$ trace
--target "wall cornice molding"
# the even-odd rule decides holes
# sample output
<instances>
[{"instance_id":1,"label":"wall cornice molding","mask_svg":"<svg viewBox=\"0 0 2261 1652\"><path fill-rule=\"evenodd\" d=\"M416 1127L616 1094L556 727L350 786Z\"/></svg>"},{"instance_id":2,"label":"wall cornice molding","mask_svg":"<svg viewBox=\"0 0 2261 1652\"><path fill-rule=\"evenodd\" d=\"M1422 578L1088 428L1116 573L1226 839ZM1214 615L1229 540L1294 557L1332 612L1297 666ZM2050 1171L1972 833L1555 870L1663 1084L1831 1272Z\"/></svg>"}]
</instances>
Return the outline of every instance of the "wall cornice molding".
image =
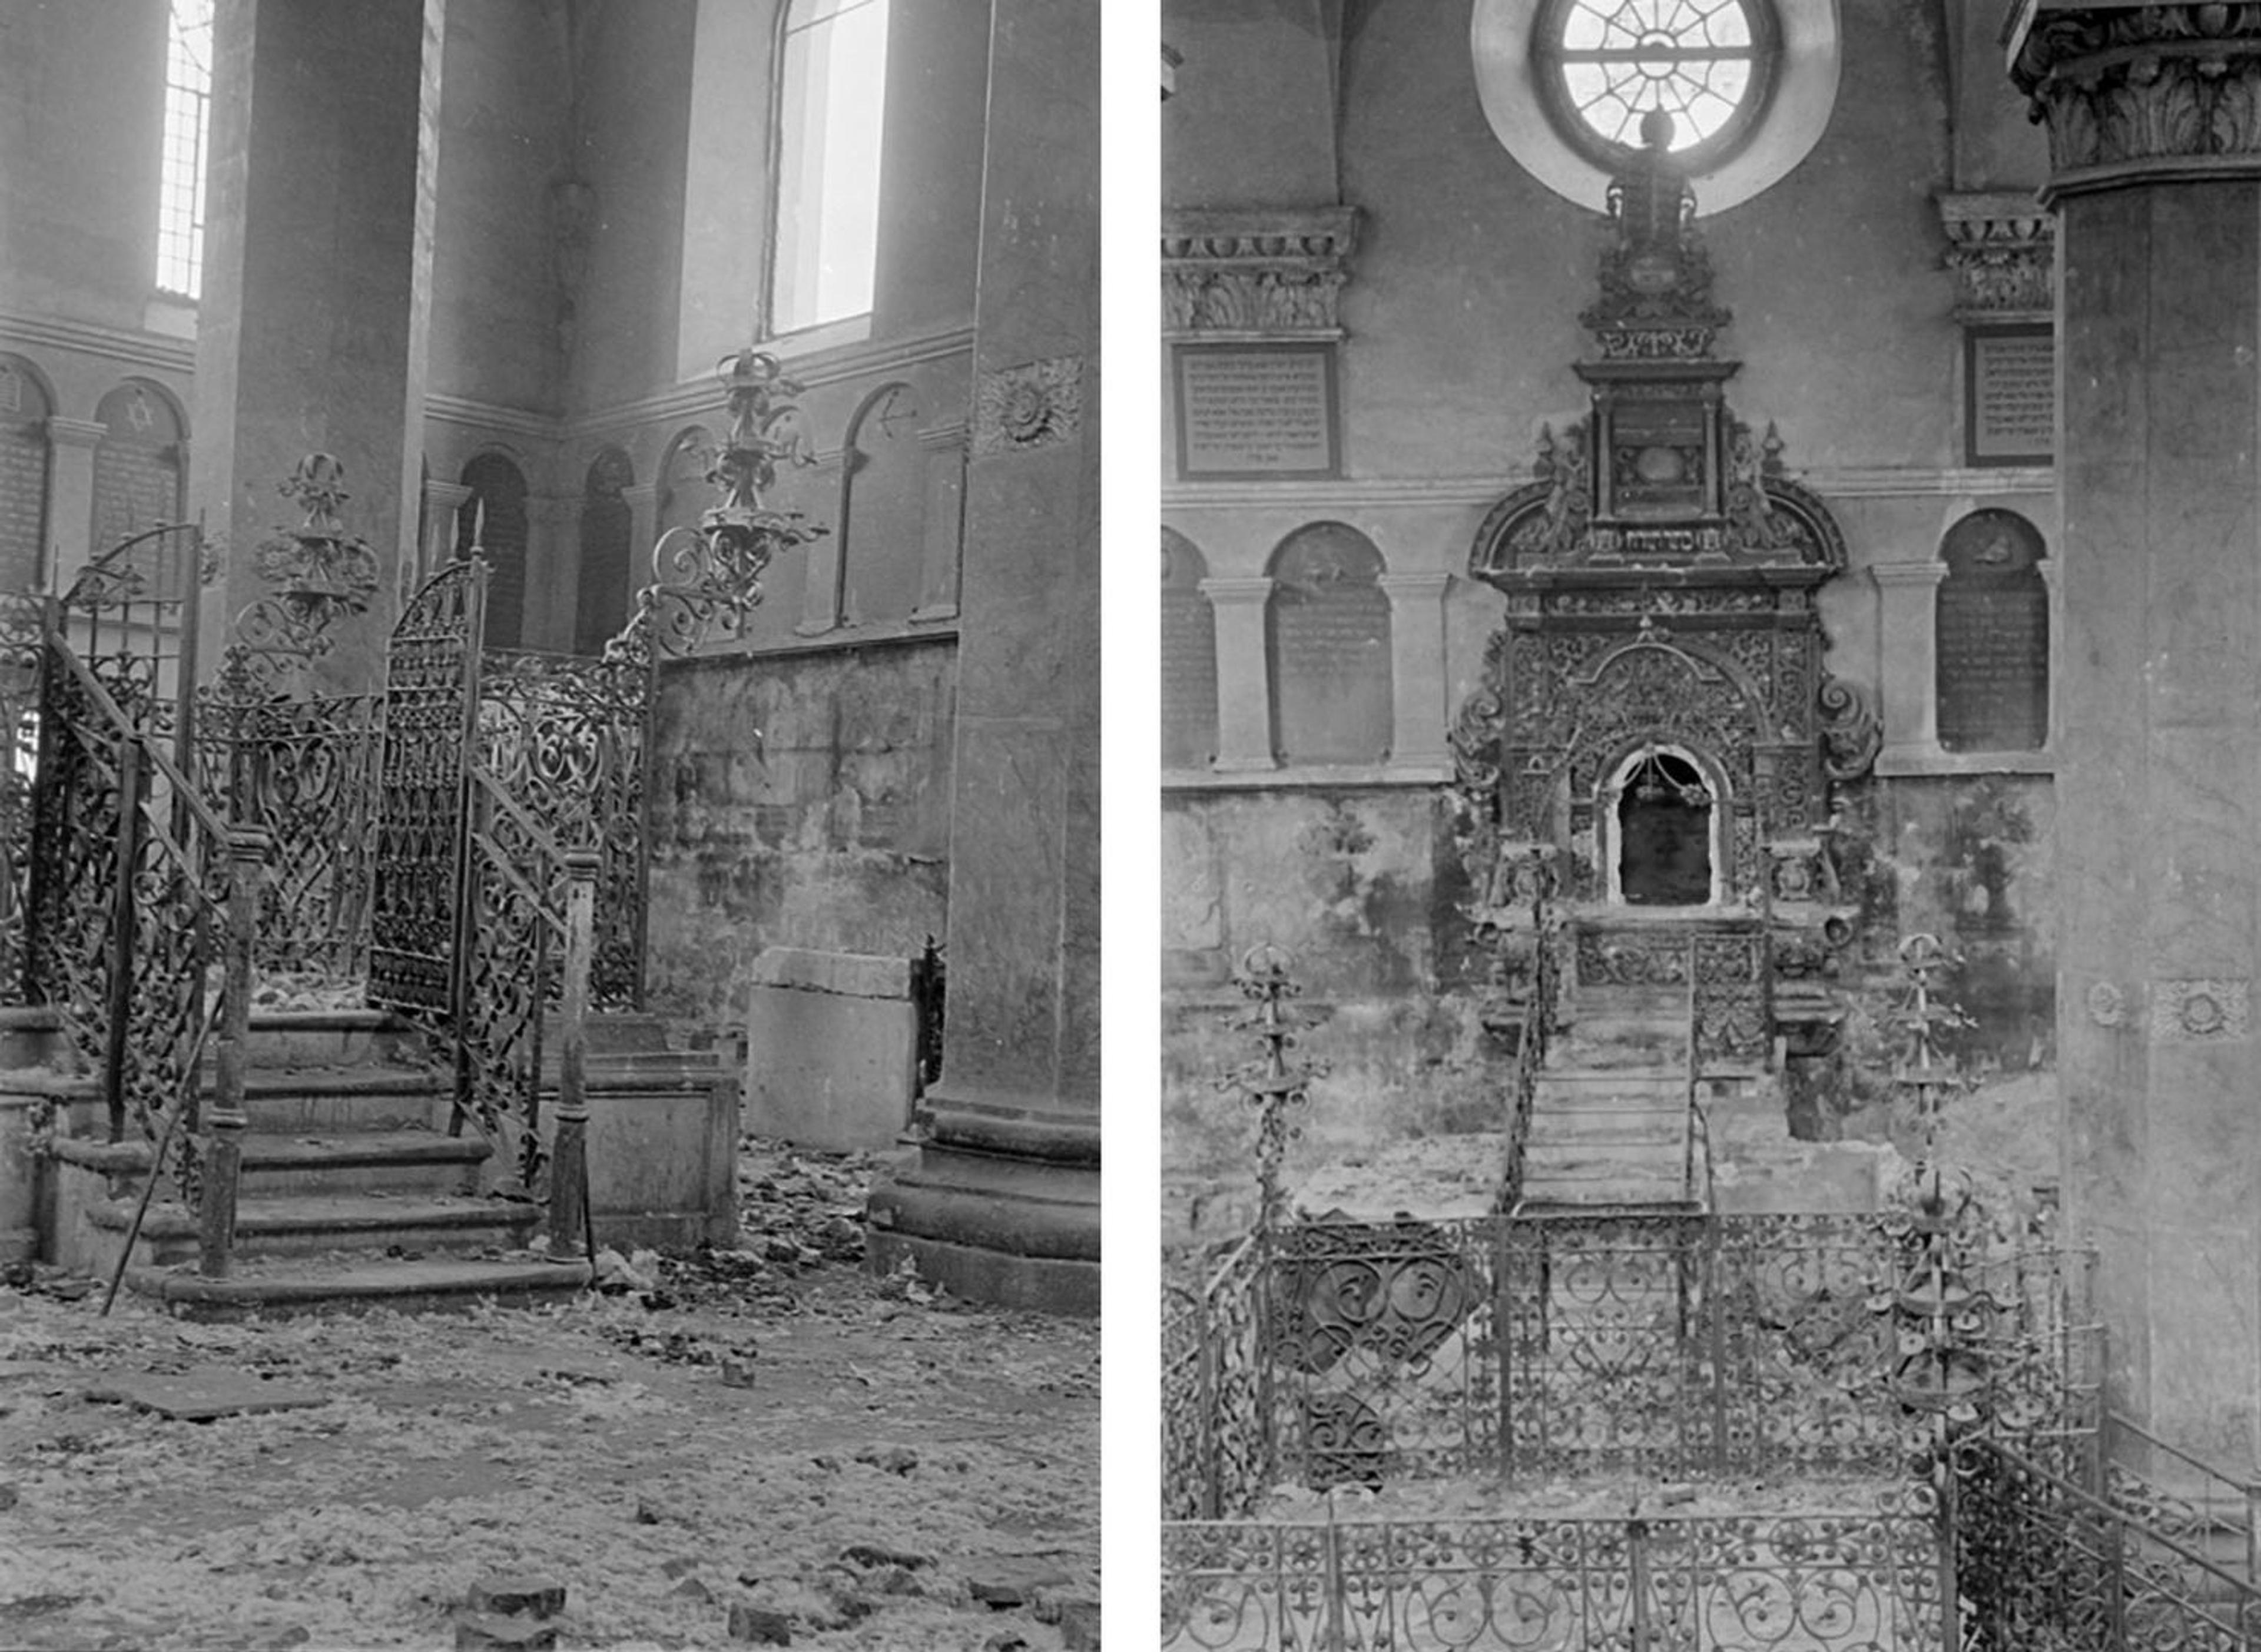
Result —
<instances>
[{"instance_id":1,"label":"wall cornice molding","mask_svg":"<svg viewBox=\"0 0 2261 1652\"><path fill-rule=\"evenodd\" d=\"M49 317L34 317L0 310L0 342L34 348L60 348L97 356L136 367L182 374L193 372L196 351L193 341L133 329Z\"/></svg>"},{"instance_id":2,"label":"wall cornice molding","mask_svg":"<svg viewBox=\"0 0 2261 1652\"><path fill-rule=\"evenodd\" d=\"M1160 500L1165 509L1277 513L1281 512L1488 508L1530 478L1460 476L1267 483L1232 482L1164 483ZM2057 482L2049 467L1927 467L1844 466L1790 470L1787 477L1828 499L2054 495Z\"/></svg>"}]
</instances>

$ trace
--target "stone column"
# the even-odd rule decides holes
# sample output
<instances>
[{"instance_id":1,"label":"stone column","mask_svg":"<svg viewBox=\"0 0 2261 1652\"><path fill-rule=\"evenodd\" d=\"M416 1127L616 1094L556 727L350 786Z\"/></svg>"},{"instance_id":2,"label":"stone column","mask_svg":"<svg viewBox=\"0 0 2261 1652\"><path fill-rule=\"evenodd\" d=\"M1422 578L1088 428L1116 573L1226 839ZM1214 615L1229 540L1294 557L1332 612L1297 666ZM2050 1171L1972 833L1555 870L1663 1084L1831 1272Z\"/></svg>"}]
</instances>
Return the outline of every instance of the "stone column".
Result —
<instances>
[{"instance_id":1,"label":"stone column","mask_svg":"<svg viewBox=\"0 0 2261 1652\"><path fill-rule=\"evenodd\" d=\"M907 1253L955 1290L987 1299L1092 1313L1099 1307L1099 672L1100 652L1097 0L996 0L991 11L990 75L975 312L974 416L967 473L948 913L946 1047L916 1161L872 1195L872 1260L883 1268ZM1151 1128L1151 1116L1132 1113L1130 1128Z\"/></svg>"},{"instance_id":2,"label":"stone column","mask_svg":"<svg viewBox=\"0 0 2261 1652\"><path fill-rule=\"evenodd\" d=\"M62 591L93 557L93 496L95 451L107 433L107 426L97 420L50 416L45 425L50 445L48 530L54 553L47 574L54 590Z\"/></svg>"},{"instance_id":3,"label":"stone column","mask_svg":"<svg viewBox=\"0 0 2261 1652\"><path fill-rule=\"evenodd\" d=\"M1937 591L1946 571L1945 564L1934 557L1922 561L1878 564L1869 570L1879 591L1879 643L1881 713L1885 733L1877 761L1879 773L1917 772L1924 760L1937 758L1935 613Z\"/></svg>"},{"instance_id":4,"label":"stone column","mask_svg":"<svg viewBox=\"0 0 2261 1652\"><path fill-rule=\"evenodd\" d=\"M318 675L331 689L363 690L378 680L402 564L416 557L439 80L446 0L367 0L350 5L304 5L294 0L219 0L215 17L208 216L196 374L198 453L190 490L226 560L206 600L205 661L217 661L226 626L265 589L251 551L277 525L296 525L299 514L275 492L309 450L333 453L345 467L345 525L370 542L380 562L379 589L370 614L338 623Z\"/></svg>"},{"instance_id":5,"label":"stone column","mask_svg":"<svg viewBox=\"0 0 2261 1652\"><path fill-rule=\"evenodd\" d=\"M1217 657L1218 751L1213 767L1220 772L1268 771L1278 767L1272 738L1265 627L1267 607L1274 583L1269 577L1205 578L1198 587L1212 604Z\"/></svg>"},{"instance_id":6,"label":"stone column","mask_svg":"<svg viewBox=\"0 0 2261 1652\"><path fill-rule=\"evenodd\" d=\"M1445 605L1452 580L1449 573L1383 573L1377 581L1391 604L1393 729L1390 766L1429 766L1447 764Z\"/></svg>"},{"instance_id":7,"label":"stone column","mask_svg":"<svg viewBox=\"0 0 2261 1652\"><path fill-rule=\"evenodd\" d=\"M653 580L650 557L657 535L657 483L632 484L621 490L621 497L630 510L628 591L631 614L637 593Z\"/></svg>"},{"instance_id":8,"label":"stone column","mask_svg":"<svg viewBox=\"0 0 2261 1652\"><path fill-rule=\"evenodd\" d=\"M2073 1236L2098 1246L2114 1400L2168 1439L2211 1458L2250 1462L2261 1448L2261 1056L2250 1011L2261 904L2261 38L2229 34L2249 8L2204 4L2089 8L2028 0L2011 38L2013 76L2049 126L2052 174L2043 198L2058 211L2063 636L2057 663L2058 1069L2064 1098L2064 1199Z\"/></svg>"}]
</instances>

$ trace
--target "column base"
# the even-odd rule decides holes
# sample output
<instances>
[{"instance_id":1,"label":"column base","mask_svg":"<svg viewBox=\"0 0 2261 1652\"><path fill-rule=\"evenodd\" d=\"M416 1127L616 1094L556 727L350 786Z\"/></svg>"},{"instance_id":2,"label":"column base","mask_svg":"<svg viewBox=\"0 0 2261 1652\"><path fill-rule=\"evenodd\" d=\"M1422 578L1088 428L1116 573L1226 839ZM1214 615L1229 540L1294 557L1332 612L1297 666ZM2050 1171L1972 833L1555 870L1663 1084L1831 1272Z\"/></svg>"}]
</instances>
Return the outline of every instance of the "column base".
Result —
<instances>
[{"instance_id":1,"label":"column base","mask_svg":"<svg viewBox=\"0 0 2261 1652\"><path fill-rule=\"evenodd\" d=\"M922 1276L967 1299L1092 1318L1100 1311L1100 1129L1086 1116L982 1103L939 1093L930 1095L931 1115L913 1160L875 1186L867 1201L866 1266L883 1273L909 1257Z\"/></svg>"}]
</instances>

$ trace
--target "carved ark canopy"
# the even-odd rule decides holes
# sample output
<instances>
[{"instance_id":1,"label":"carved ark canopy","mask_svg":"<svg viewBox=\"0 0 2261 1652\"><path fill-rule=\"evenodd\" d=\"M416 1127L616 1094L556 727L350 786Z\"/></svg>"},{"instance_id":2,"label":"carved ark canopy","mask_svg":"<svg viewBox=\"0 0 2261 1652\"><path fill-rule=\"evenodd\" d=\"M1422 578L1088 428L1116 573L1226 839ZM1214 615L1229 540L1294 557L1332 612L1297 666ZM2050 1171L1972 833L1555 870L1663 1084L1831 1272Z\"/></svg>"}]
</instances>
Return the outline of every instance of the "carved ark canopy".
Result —
<instances>
[{"instance_id":1,"label":"carved ark canopy","mask_svg":"<svg viewBox=\"0 0 2261 1652\"><path fill-rule=\"evenodd\" d=\"M1604 864L1618 784L1640 754L1670 750L1695 765L1717 818L1719 904L1747 909L1820 899L1827 875L1818 838L1829 819L1831 782L1860 773L1875 754L1876 732L1857 693L1827 677L1813 593L1846 566L1844 539L1822 499L1784 476L1777 434L1755 435L1727 406L1724 391L1740 365L1712 355L1727 313L1712 300L1712 274L1684 188L1658 142L1611 192L1611 242L1603 261L1600 298L1582 316L1597 347L1576 370L1590 391L1590 413L1564 431L1542 431L1533 481L1506 494L1484 519L1470 550L1470 573L1507 594L1507 621L1489 643L1482 676L1454 728L1468 866L1485 903L1548 867L1573 901L1606 902L1614 886Z\"/></svg>"}]
</instances>

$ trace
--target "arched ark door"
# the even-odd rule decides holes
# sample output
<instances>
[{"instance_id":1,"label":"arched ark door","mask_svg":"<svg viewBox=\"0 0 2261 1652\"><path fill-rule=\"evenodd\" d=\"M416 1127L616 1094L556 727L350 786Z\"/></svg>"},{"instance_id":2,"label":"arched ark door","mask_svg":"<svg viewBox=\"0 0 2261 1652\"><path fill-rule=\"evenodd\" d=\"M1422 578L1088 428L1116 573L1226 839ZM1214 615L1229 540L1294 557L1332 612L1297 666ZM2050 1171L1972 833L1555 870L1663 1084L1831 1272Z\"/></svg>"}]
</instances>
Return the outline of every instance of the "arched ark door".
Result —
<instances>
[{"instance_id":1,"label":"arched ark door","mask_svg":"<svg viewBox=\"0 0 2261 1652\"><path fill-rule=\"evenodd\" d=\"M1695 753L1675 744L1644 743L1620 760L1603 786L1596 808L1606 897L1612 905L1658 908L1693 908L1719 905L1727 889L1726 801Z\"/></svg>"}]
</instances>

